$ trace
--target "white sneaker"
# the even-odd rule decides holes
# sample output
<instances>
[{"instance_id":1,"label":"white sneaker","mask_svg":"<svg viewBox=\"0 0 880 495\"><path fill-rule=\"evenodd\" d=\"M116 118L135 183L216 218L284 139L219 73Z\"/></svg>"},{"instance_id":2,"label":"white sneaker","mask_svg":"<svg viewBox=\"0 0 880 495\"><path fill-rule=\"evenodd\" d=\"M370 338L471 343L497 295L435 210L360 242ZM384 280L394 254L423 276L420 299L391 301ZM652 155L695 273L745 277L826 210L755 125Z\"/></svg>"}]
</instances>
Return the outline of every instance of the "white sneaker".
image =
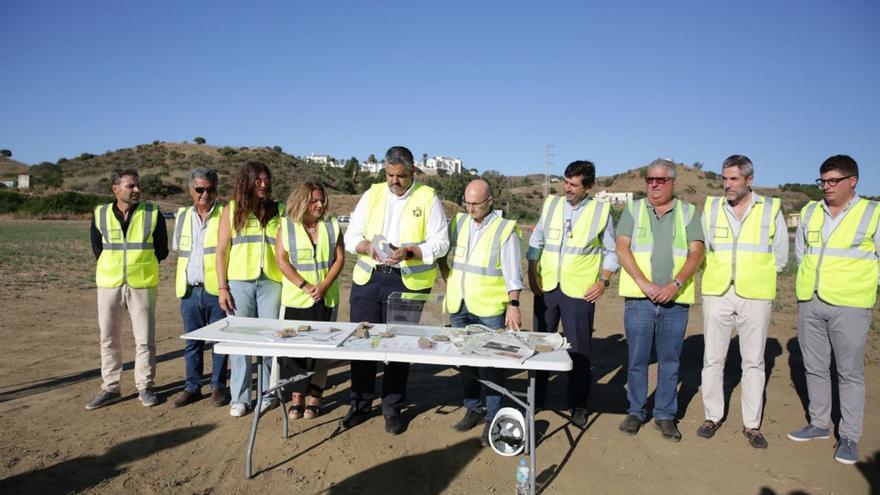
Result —
<instances>
[{"instance_id":1,"label":"white sneaker","mask_svg":"<svg viewBox=\"0 0 880 495\"><path fill-rule=\"evenodd\" d=\"M248 408L246 404L242 403L232 403L230 409L230 415L233 417L242 417L247 414Z\"/></svg>"}]
</instances>

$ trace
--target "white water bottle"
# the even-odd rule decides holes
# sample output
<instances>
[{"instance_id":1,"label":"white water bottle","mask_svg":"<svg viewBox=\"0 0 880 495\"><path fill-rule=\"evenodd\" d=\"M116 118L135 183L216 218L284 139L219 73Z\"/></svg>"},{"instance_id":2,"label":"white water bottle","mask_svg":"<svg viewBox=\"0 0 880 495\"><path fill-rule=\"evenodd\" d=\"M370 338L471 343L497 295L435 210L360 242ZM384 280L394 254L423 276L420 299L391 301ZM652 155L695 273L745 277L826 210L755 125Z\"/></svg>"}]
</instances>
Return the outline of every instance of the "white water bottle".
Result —
<instances>
[{"instance_id":1,"label":"white water bottle","mask_svg":"<svg viewBox=\"0 0 880 495\"><path fill-rule=\"evenodd\" d=\"M530 470L525 457L521 457L516 470L516 495L529 495L530 491Z\"/></svg>"}]
</instances>

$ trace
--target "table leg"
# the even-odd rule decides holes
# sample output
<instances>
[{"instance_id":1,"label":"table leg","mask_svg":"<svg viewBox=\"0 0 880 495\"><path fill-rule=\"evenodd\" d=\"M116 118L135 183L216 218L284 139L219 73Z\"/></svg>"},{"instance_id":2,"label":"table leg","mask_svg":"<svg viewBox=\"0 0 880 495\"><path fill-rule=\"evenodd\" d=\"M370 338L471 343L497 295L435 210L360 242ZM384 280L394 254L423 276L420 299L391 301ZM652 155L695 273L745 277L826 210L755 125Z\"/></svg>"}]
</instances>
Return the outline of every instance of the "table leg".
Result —
<instances>
[{"instance_id":1,"label":"table leg","mask_svg":"<svg viewBox=\"0 0 880 495\"><path fill-rule=\"evenodd\" d=\"M529 444L528 442L529 450L528 450L530 461L530 494L535 495L536 491L536 451L535 428L534 408L535 400L535 388L536 384L535 375L535 371L530 370L528 374L529 376L529 385L527 393L527 400L528 404L527 413Z\"/></svg>"},{"instance_id":2,"label":"table leg","mask_svg":"<svg viewBox=\"0 0 880 495\"><path fill-rule=\"evenodd\" d=\"M262 370L263 356L257 356L257 399L255 407L253 411L253 418L248 447L246 455L246 473L248 479L252 478L252 457L257 429L261 414L263 396L262 392L263 384Z\"/></svg>"}]
</instances>

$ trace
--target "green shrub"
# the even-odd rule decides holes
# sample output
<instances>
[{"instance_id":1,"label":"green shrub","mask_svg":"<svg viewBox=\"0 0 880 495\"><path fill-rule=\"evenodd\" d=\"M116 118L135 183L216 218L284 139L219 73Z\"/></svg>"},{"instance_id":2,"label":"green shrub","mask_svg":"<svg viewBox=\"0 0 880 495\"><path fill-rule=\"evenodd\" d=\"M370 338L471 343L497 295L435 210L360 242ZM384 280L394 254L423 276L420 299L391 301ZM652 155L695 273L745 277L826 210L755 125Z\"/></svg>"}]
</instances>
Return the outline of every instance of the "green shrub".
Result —
<instances>
[{"instance_id":1,"label":"green shrub","mask_svg":"<svg viewBox=\"0 0 880 495\"><path fill-rule=\"evenodd\" d=\"M201 145L205 144L206 143L206 139L204 137L198 136L193 139L193 140L196 144Z\"/></svg>"}]
</instances>

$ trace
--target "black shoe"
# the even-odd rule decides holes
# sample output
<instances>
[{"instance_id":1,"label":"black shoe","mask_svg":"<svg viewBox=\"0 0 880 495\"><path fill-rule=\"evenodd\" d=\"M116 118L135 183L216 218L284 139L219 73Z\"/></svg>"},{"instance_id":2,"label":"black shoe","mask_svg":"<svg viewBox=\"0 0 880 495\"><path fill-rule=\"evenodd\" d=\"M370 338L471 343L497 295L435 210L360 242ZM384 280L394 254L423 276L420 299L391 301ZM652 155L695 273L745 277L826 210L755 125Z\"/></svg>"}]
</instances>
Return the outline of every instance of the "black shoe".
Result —
<instances>
[{"instance_id":1,"label":"black shoe","mask_svg":"<svg viewBox=\"0 0 880 495\"><path fill-rule=\"evenodd\" d=\"M677 428L675 424L674 420L655 420L654 424L656 428L661 432L663 438L670 441L678 442L682 439L681 434Z\"/></svg>"},{"instance_id":2,"label":"black shoe","mask_svg":"<svg viewBox=\"0 0 880 495\"><path fill-rule=\"evenodd\" d=\"M627 415L624 419L619 426L619 430L624 433L630 435L635 435L639 430L643 422L641 419L634 415Z\"/></svg>"},{"instance_id":3,"label":"black shoe","mask_svg":"<svg viewBox=\"0 0 880 495\"><path fill-rule=\"evenodd\" d=\"M403 422L399 416L385 416L385 429L387 433L394 435L400 434L403 430Z\"/></svg>"},{"instance_id":4,"label":"black shoe","mask_svg":"<svg viewBox=\"0 0 880 495\"><path fill-rule=\"evenodd\" d=\"M697 431L697 435L703 438L708 439L712 438L720 427L720 424L715 422L711 420L705 420L703 424L699 427Z\"/></svg>"},{"instance_id":5,"label":"black shoe","mask_svg":"<svg viewBox=\"0 0 880 495\"><path fill-rule=\"evenodd\" d=\"M749 445L755 448L760 449L766 449L768 446L768 442L760 431L756 428L749 428L743 427L743 433L749 441Z\"/></svg>"},{"instance_id":6,"label":"black shoe","mask_svg":"<svg viewBox=\"0 0 880 495\"><path fill-rule=\"evenodd\" d=\"M452 429L459 432L465 432L470 430L476 426L482 421L483 421L484 415L476 411L467 410L465 416L459 421L452 426Z\"/></svg>"},{"instance_id":7,"label":"black shoe","mask_svg":"<svg viewBox=\"0 0 880 495\"><path fill-rule=\"evenodd\" d=\"M479 439L480 445L483 447L489 447L489 435L491 423L485 422L482 432Z\"/></svg>"},{"instance_id":8,"label":"black shoe","mask_svg":"<svg viewBox=\"0 0 880 495\"><path fill-rule=\"evenodd\" d=\"M198 401L203 398L201 391L191 392L185 389L175 398L172 404L176 408L185 406Z\"/></svg>"},{"instance_id":9,"label":"black shoe","mask_svg":"<svg viewBox=\"0 0 880 495\"><path fill-rule=\"evenodd\" d=\"M348 429L358 425L362 423L369 418L369 411L361 411L355 408L356 407L351 407L344 417L341 419L339 424L342 429Z\"/></svg>"},{"instance_id":10,"label":"black shoe","mask_svg":"<svg viewBox=\"0 0 880 495\"><path fill-rule=\"evenodd\" d=\"M578 427L582 429L586 427L587 423L588 416L588 412L586 408L576 408L572 410L571 420L570 418L571 423Z\"/></svg>"}]
</instances>

